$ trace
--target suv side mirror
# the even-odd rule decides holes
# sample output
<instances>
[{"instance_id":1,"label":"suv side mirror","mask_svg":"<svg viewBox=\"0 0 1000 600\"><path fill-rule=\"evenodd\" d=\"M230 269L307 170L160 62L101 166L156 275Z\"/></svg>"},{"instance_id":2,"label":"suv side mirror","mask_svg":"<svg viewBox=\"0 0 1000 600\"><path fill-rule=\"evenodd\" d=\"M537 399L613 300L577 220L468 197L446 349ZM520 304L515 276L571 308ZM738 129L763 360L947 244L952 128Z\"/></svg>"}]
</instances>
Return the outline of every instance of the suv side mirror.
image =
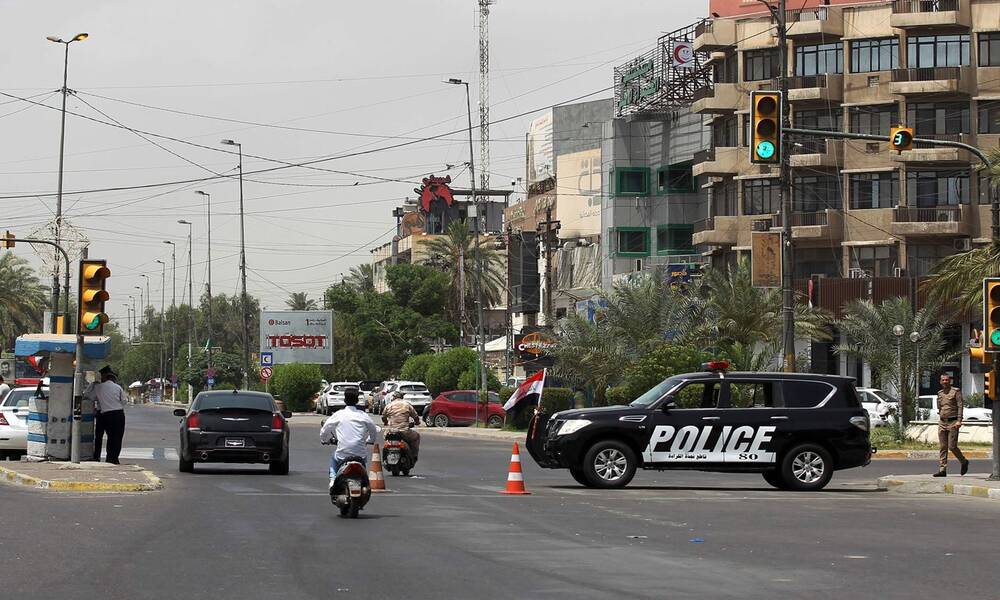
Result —
<instances>
[{"instance_id":1,"label":"suv side mirror","mask_svg":"<svg viewBox=\"0 0 1000 600\"><path fill-rule=\"evenodd\" d=\"M282 416L287 419L292 417L293 414L292 411L284 410L285 411L281 411Z\"/></svg>"},{"instance_id":2,"label":"suv side mirror","mask_svg":"<svg viewBox=\"0 0 1000 600\"><path fill-rule=\"evenodd\" d=\"M176 408L172 411L174 416L182 417L186 415L186 410L182 408Z\"/></svg>"},{"instance_id":3,"label":"suv side mirror","mask_svg":"<svg viewBox=\"0 0 1000 600\"><path fill-rule=\"evenodd\" d=\"M668 397L661 406L661 410L665 413L677 407L676 403L672 397Z\"/></svg>"}]
</instances>

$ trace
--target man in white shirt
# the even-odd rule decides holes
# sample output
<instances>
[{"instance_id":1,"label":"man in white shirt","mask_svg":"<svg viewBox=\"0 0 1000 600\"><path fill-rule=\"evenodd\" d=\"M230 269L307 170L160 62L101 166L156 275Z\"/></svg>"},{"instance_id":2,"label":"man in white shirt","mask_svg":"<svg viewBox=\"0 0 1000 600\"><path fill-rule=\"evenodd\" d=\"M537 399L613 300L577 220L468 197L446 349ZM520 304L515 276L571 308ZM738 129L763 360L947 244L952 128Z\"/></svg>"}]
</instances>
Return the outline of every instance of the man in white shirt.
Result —
<instances>
[{"instance_id":1,"label":"man in white shirt","mask_svg":"<svg viewBox=\"0 0 1000 600\"><path fill-rule=\"evenodd\" d=\"M0 375L0 401L2 401L10 390L10 385L6 384L4 378Z\"/></svg>"},{"instance_id":2,"label":"man in white shirt","mask_svg":"<svg viewBox=\"0 0 1000 600\"><path fill-rule=\"evenodd\" d=\"M359 395L357 388L347 388L344 393L345 408L336 412L326 420L321 429L320 436L321 442L327 443L336 437L337 447L331 458L329 472L332 485L341 462L348 458L353 457L361 459L367 467L372 452L368 445L376 443L378 428L366 412L357 406Z\"/></svg>"},{"instance_id":3,"label":"man in white shirt","mask_svg":"<svg viewBox=\"0 0 1000 600\"><path fill-rule=\"evenodd\" d=\"M94 401L96 416L95 420L94 451L93 460L99 462L105 433L108 435L106 463L119 464L119 459L125 427L125 420L124 407L126 400L125 392L116 381L116 375L110 366L105 366L99 372L102 381L90 384L84 393L85 397Z\"/></svg>"}]
</instances>

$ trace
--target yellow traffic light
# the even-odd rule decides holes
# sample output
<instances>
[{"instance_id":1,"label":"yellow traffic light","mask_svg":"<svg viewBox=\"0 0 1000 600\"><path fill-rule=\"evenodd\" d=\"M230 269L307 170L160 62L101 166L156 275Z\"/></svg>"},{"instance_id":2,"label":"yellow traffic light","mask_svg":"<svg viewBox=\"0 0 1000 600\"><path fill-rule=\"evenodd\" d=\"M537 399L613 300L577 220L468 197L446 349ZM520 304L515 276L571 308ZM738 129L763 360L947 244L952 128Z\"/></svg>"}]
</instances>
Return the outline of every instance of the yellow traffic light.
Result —
<instances>
[{"instance_id":1,"label":"yellow traffic light","mask_svg":"<svg viewBox=\"0 0 1000 600\"><path fill-rule=\"evenodd\" d=\"M984 389L983 393L985 397L989 399L990 403L995 402L997 397L996 394L997 382L993 375L992 371L988 371L983 374L984 380Z\"/></svg>"},{"instance_id":2,"label":"yellow traffic light","mask_svg":"<svg viewBox=\"0 0 1000 600\"><path fill-rule=\"evenodd\" d=\"M78 333L85 335L103 335L103 326L110 320L105 312L105 302L110 299L106 287L106 283L111 274L104 260L81 260L80 265L78 302L79 306Z\"/></svg>"},{"instance_id":3,"label":"yellow traffic light","mask_svg":"<svg viewBox=\"0 0 1000 600\"><path fill-rule=\"evenodd\" d=\"M4 233L3 239L3 247L6 249L11 249L15 247L15 236L9 230Z\"/></svg>"},{"instance_id":4,"label":"yellow traffic light","mask_svg":"<svg viewBox=\"0 0 1000 600\"><path fill-rule=\"evenodd\" d=\"M904 127L902 125L890 129L890 148L898 152L906 151L912 149L914 134L912 128Z\"/></svg>"},{"instance_id":5,"label":"yellow traffic light","mask_svg":"<svg viewBox=\"0 0 1000 600\"><path fill-rule=\"evenodd\" d=\"M983 319L984 323L984 338L982 346L986 352L995 352L1000 351L1000 278L986 278L983 283L984 309Z\"/></svg>"},{"instance_id":6,"label":"yellow traffic light","mask_svg":"<svg viewBox=\"0 0 1000 600\"><path fill-rule=\"evenodd\" d=\"M750 162L754 164L780 164L781 158L781 127L783 106L781 93L772 91L751 92L752 128L751 132L752 140L750 147Z\"/></svg>"}]
</instances>

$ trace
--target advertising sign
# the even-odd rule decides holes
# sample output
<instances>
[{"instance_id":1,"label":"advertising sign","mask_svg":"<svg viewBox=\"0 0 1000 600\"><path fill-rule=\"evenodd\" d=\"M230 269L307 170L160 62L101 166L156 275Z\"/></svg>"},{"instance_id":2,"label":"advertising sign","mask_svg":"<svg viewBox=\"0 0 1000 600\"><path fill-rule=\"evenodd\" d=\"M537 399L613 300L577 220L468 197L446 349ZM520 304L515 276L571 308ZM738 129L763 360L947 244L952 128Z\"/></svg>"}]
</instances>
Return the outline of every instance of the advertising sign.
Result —
<instances>
[{"instance_id":1,"label":"advertising sign","mask_svg":"<svg viewBox=\"0 0 1000 600\"><path fill-rule=\"evenodd\" d=\"M756 287L779 287L781 283L781 232L752 232L751 241L751 266L752 284Z\"/></svg>"},{"instance_id":2,"label":"advertising sign","mask_svg":"<svg viewBox=\"0 0 1000 600\"><path fill-rule=\"evenodd\" d=\"M558 194L559 216L561 224L561 237L584 237L601 233L601 187L602 183L601 160L601 150L596 148L574 153L564 154L557 157L557 171L559 175L559 190Z\"/></svg>"},{"instance_id":3,"label":"advertising sign","mask_svg":"<svg viewBox=\"0 0 1000 600\"><path fill-rule=\"evenodd\" d=\"M550 111L545 114L533 120L529 128L527 153L528 165L528 185L538 182L554 176L553 151L553 121L552 112Z\"/></svg>"},{"instance_id":4,"label":"advertising sign","mask_svg":"<svg viewBox=\"0 0 1000 600\"><path fill-rule=\"evenodd\" d=\"M268 311L261 311L260 324L260 354L270 353L272 357L272 364L333 364L333 311Z\"/></svg>"},{"instance_id":5,"label":"advertising sign","mask_svg":"<svg viewBox=\"0 0 1000 600\"><path fill-rule=\"evenodd\" d=\"M695 56L693 45L690 41L673 40L671 55L672 59L672 67L679 68L690 69L695 68L694 57Z\"/></svg>"},{"instance_id":6,"label":"advertising sign","mask_svg":"<svg viewBox=\"0 0 1000 600\"><path fill-rule=\"evenodd\" d=\"M556 346L556 339L549 333L545 331L534 331L530 332L526 331L515 336L515 346L522 364L530 364L536 366L551 366L553 362L550 352Z\"/></svg>"}]
</instances>

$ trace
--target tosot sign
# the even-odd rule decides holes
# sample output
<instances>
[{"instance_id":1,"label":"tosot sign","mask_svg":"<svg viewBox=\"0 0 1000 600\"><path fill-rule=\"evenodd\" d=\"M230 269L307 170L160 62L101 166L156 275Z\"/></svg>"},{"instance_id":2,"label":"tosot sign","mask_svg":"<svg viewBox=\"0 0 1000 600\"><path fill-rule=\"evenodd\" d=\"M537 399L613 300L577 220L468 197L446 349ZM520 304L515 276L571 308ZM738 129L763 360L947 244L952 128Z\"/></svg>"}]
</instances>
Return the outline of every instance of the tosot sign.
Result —
<instances>
[{"instance_id":1,"label":"tosot sign","mask_svg":"<svg viewBox=\"0 0 1000 600\"><path fill-rule=\"evenodd\" d=\"M333 364L333 311L261 311L260 324L260 355L271 354L273 365L294 363L307 364Z\"/></svg>"}]
</instances>

